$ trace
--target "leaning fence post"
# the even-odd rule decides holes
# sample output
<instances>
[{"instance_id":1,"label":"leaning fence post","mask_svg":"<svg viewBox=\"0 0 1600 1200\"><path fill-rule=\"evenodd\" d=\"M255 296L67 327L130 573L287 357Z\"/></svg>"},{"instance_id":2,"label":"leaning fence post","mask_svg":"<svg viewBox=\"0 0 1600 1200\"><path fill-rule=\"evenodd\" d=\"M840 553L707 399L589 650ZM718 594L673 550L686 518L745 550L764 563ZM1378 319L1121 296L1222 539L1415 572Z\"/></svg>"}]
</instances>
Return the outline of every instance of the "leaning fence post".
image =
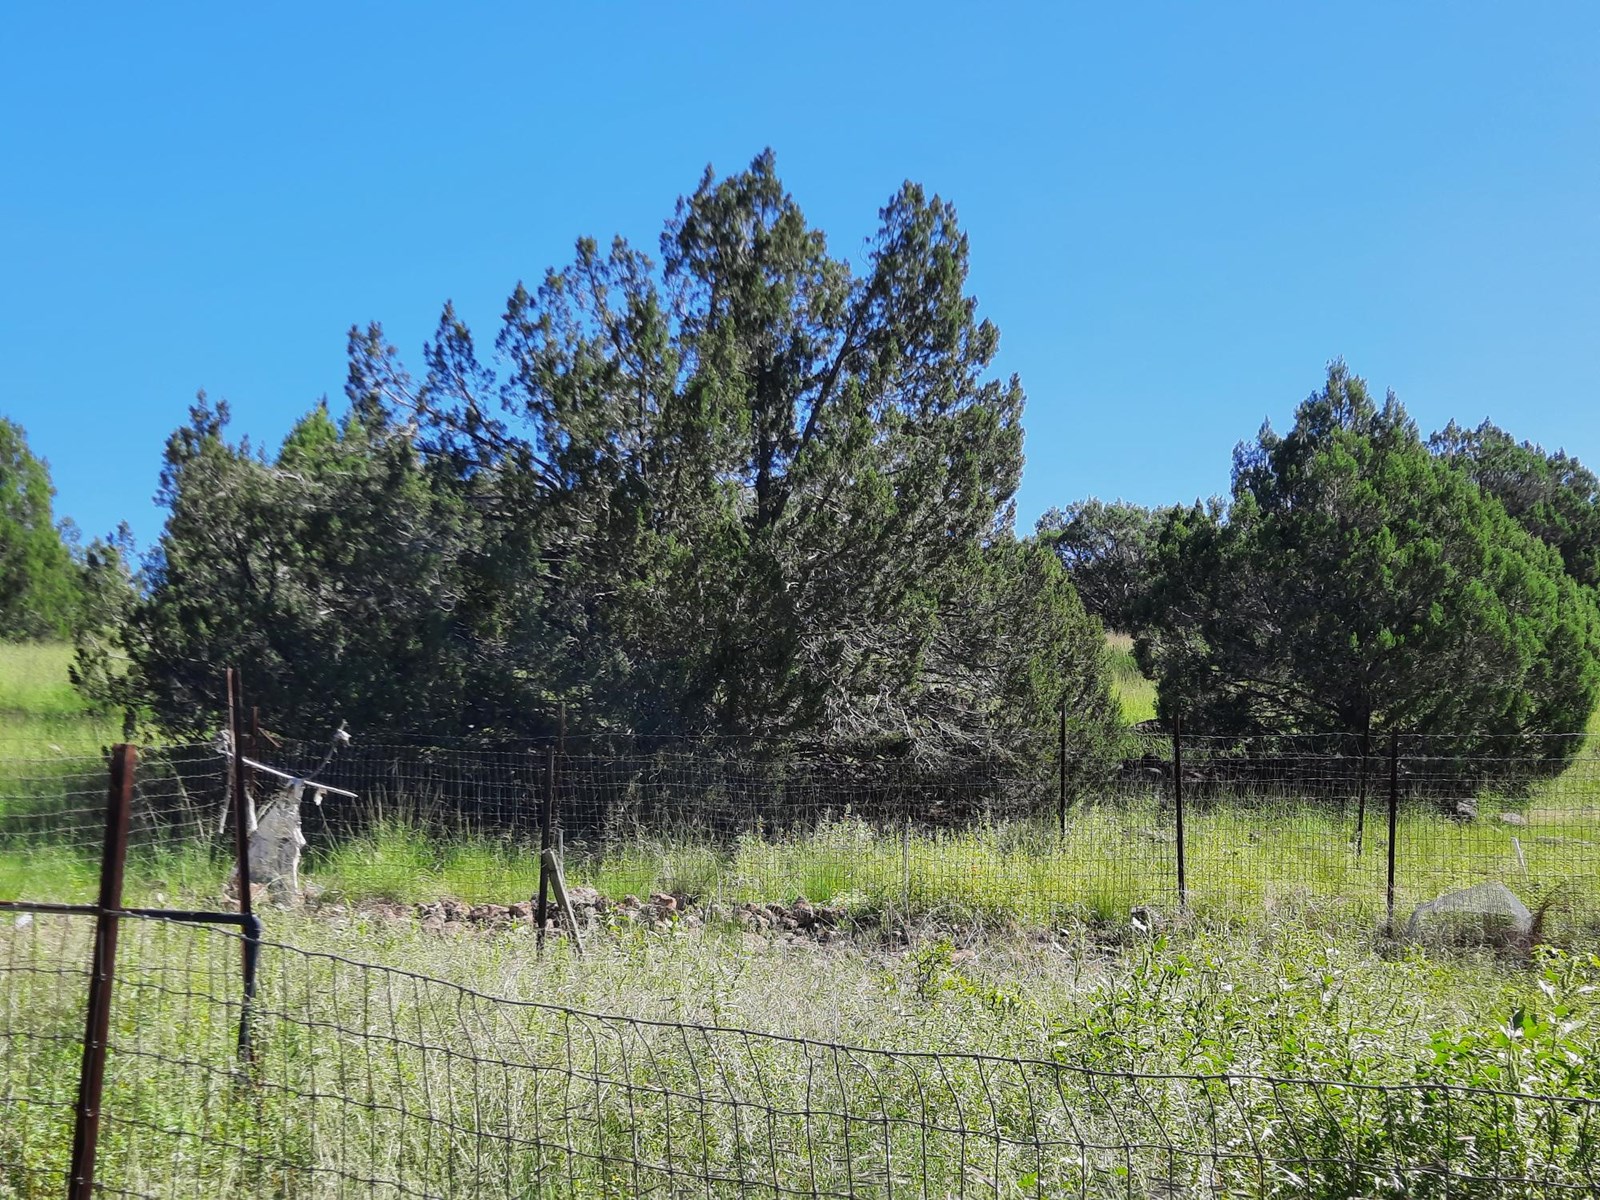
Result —
<instances>
[{"instance_id":1,"label":"leaning fence post","mask_svg":"<svg viewBox=\"0 0 1600 1200\"><path fill-rule=\"evenodd\" d=\"M551 849L552 828L556 786L556 748L552 745L547 749L544 796L540 822L540 867L536 911L536 949L542 951L545 939L550 881L546 852Z\"/></svg>"},{"instance_id":2,"label":"leaning fence post","mask_svg":"<svg viewBox=\"0 0 1600 1200\"><path fill-rule=\"evenodd\" d=\"M112 748L106 822L93 953L68 1190L69 1200L89 1200L93 1193L115 963L119 912L121 907L136 757L135 747L123 743Z\"/></svg>"},{"instance_id":3,"label":"leaning fence post","mask_svg":"<svg viewBox=\"0 0 1600 1200\"><path fill-rule=\"evenodd\" d=\"M1173 720L1172 743L1175 815L1176 825L1176 861L1178 896L1180 908L1187 908L1187 892L1185 846L1181 723L1181 716L1174 714Z\"/></svg>"},{"instance_id":4,"label":"leaning fence post","mask_svg":"<svg viewBox=\"0 0 1600 1200\"><path fill-rule=\"evenodd\" d=\"M582 958L584 949L581 932L573 906L569 898L564 879L563 866L554 849L544 850L541 854L541 861L555 892L557 901L565 915L576 955Z\"/></svg>"},{"instance_id":5,"label":"leaning fence post","mask_svg":"<svg viewBox=\"0 0 1600 1200\"><path fill-rule=\"evenodd\" d=\"M1393 936L1394 922L1396 875L1396 852L1398 816L1399 776L1398 734L1391 733L1390 748L1388 814L1388 837L1386 899L1387 927L1389 934Z\"/></svg>"},{"instance_id":6,"label":"leaning fence post","mask_svg":"<svg viewBox=\"0 0 1600 1200\"><path fill-rule=\"evenodd\" d=\"M248 825L249 803L247 788L247 769L242 751L244 698L240 673L231 667L226 674L232 755L231 763L235 837L236 869L243 934L242 947L242 973L243 991L238 1038L238 1056L247 1066L254 1060L250 1027L252 1005L256 994L258 965L261 942L261 924L253 913L249 859L249 842L251 831Z\"/></svg>"}]
</instances>

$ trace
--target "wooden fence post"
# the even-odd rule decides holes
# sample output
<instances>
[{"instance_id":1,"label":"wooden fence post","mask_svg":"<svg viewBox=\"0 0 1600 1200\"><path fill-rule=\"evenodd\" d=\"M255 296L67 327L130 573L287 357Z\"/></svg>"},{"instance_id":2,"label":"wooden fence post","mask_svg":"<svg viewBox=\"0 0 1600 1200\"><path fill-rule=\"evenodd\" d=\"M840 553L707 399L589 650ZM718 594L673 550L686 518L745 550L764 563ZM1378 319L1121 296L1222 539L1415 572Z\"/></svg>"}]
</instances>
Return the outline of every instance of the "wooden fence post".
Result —
<instances>
[{"instance_id":1,"label":"wooden fence post","mask_svg":"<svg viewBox=\"0 0 1600 1200\"><path fill-rule=\"evenodd\" d=\"M576 955L581 958L585 949L576 915L566 889L562 864L553 848L541 852L541 860L565 917L573 942Z\"/></svg>"}]
</instances>

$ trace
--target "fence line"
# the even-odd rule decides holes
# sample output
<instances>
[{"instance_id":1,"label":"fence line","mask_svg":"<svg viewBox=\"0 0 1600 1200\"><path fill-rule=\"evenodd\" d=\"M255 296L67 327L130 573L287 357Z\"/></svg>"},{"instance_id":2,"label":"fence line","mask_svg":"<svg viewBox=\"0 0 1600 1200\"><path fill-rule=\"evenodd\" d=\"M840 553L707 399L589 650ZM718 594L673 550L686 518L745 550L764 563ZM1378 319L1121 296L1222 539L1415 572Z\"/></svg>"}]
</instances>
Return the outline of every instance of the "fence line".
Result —
<instances>
[{"instance_id":1,"label":"fence line","mask_svg":"<svg viewBox=\"0 0 1600 1200\"><path fill-rule=\"evenodd\" d=\"M230 1039L238 1005L236 935L145 918L126 922L110 1051L102 1176L104 1194L271 1196L1077 1196L1081 1197L1358 1195L1400 1189L1410 1196L1591 1195L1600 1179L1600 1098L1424 1083L1383 1084L1251 1074L1113 1073L1044 1059L881 1049L717 1026L594 1013L556 1003L504 1000L423 975L267 942L256 1009L260 1056L254 1084L241 1083ZM62 1177L69 1080L57 1065L73 1045L82 975L61 969L84 948L83 929L42 918L0 942L0 1046L0 1180L21 1192L55 1190Z\"/></svg>"},{"instance_id":2,"label":"fence line","mask_svg":"<svg viewBox=\"0 0 1600 1200\"><path fill-rule=\"evenodd\" d=\"M0 929L0 1191L151 1196L633 1196L1078 1196L1347 1195L1400 1190L1411 1196L1593 1195L1600 1145L1600 1104L1584 1071L1572 1076L1571 1094L1523 1092L1432 1082L1292 1078L1248 1071L1192 1074L1109 1071L1042 1058L867 1047L715 1025L603 1014L557 1003L500 998L421 974L265 941L247 913L177 913L123 908L108 881L122 876L136 788L112 786L99 905L8 904ZM155 851L212 824L171 761L153 773L178 785L145 795L143 827ZM817 784L813 770L740 761L734 779ZM924 783L875 771L862 785L870 798L928 796ZM669 780L703 786L728 767L651 758ZM32 806L6 833L27 853L40 850L44 810ZM98 1180L80 1166L84 1119L92 1119L103 1151ZM121 933L110 954L97 933L94 970L86 915ZM816 831L803 813L782 833L806 847ZM91 1073L104 1069L106 1101L94 1104ZM242 935L196 920L245 923ZM227 796L242 823L243 790Z\"/></svg>"},{"instance_id":3,"label":"fence line","mask_svg":"<svg viewBox=\"0 0 1600 1200\"><path fill-rule=\"evenodd\" d=\"M1363 757L1352 739L1274 738L1251 743L1184 735L1179 764L1168 737L1130 738L1128 755L1062 804L1063 782L1047 764L1030 775L991 761L927 766L757 755L746 747L664 745L627 754L556 753L548 746L360 740L329 763L319 778L356 795L301 804L312 881L332 879L357 899L363 886L420 900L452 895L476 903L520 902L535 892L548 755L556 761L555 818L572 881L612 895L666 893L693 902L787 901L799 895L874 912L894 910L985 916L1037 925L1179 903L1180 849L1187 900L1198 906L1254 907L1296 897L1338 899L1383 912L1391 889L1399 912L1454 888L1497 879L1535 905L1557 893L1562 904L1600 908L1600 753L1572 738L1534 742L1529 753L1458 754L1454 738L1400 739L1392 773L1384 745ZM98 848L100 758L0 760L0 862L31 879L12 851L37 864L59 861L51 899L88 898L92 877L70 861L88 862ZM193 855L229 852L219 835L228 794L226 759L217 745L196 743L150 751L135 799L130 883L154 888L183 870L206 874ZM415 869L399 880L340 876L355 860L341 850L407 836L432 842L406 848ZM325 758L325 745L289 742L261 751L291 775L308 772ZM270 779L256 780L258 800L270 795Z\"/></svg>"}]
</instances>

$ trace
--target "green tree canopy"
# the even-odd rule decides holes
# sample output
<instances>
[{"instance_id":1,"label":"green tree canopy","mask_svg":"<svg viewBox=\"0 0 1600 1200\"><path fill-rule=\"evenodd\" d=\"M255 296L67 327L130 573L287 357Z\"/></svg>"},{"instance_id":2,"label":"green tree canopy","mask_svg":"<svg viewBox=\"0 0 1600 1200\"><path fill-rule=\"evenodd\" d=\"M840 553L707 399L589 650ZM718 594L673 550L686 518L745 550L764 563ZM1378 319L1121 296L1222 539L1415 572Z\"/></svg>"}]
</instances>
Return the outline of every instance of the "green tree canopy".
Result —
<instances>
[{"instance_id":1,"label":"green tree canopy","mask_svg":"<svg viewBox=\"0 0 1600 1200\"><path fill-rule=\"evenodd\" d=\"M1100 618L1109 628L1124 632L1134 632L1151 585L1151 560L1163 513L1121 500L1108 503L1092 497L1061 508L1052 508L1039 518L1035 534L1054 549L1088 611Z\"/></svg>"},{"instance_id":2,"label":"green tree canopy","mask_svg":"<svg viewBox=\"0 0 1600 1200\"><path fill-rule=\"evenodd\" d=\"M337 718L397 731L425 728L446 715L445 732L458 732L480 719L483 645L461 654L455 644L471 641L468 529L458 498L435 482L408 434L373 406L357 406L338 424L321 404L297 424L271 459L226 440L227 405L210 405L202 394L187 425L168 439L159 497L170 510L159 546L148 564L148 594L131 613L126 645L159 719L173 729L194 730L213 718L219 706L221 666L247 666L251 700L290 730L320 731Z\"/></svg>"},{"instance_id":3,"label":"green tree canopy","mask_svg":"<svg viewBox=\"0 0 1600 1200\"><path fill-rule=\"evenodd\" d=\"M316 691L348 716L359 701L374 721L466 722L511 733L541 730L564 704L575 730L628 736L706 734L799 738L865 751L924 755L1049 753L1044 731L1064 698L1084 707L1084 740L1102 744L1114 719L1098 632L1057 567L1015 543L1012 498L1021 472L1021 384L989 375L999 336L966 292L967 242L951 205L908 183L887 203L862 264L835 257L777 178L770 152L728 179L708 173L664 228L660 264L624 242L579 241L574 262L511 294L489 361L449 304L413 378L377 326L350 332L349 417L341 428L314 413L270 463L224 441L217 415L202 407L169 447L163 495L171 511L140 632L142 666L174 717L214 693L216 665L237 660L282 696Z\"/></svg>"},{"instance_id":4,"label":"green tree canopy","mask_svg":"<svg viewBox=\"0 0 1600 1200\"><path fill-rule=\"evenodd\" d=\"M1300 405L1292 431L1280 436L1269 427L1235 452L1232 503L1174 512L1160 534L1149 634L1140 641L1141 661L1158 680L1160 708L1200 728L1222 733L1392 730L1462 734L1461 749L1499 736L1582 732L1594 705L1600 678L1600 627L1592 601L1562 569L1558 555L1511 520L1503 506L1447 460L1430 454L1396 398L1375 404L1361 380L1335 362L1323 390Z\"/></svg>"},{"instance_id":5,"label":"green tree canopy","mask_svg":"<svg viewBox=\"0 0 1600 1200\"><path fill-rule=\"evenodd\" d=\"M73 557L51 512L54 493L47 465L31 453L23 427L0 416L0 639L66 638L71 634L80 598L78 573Z\"/></svg>"},{"instance_id":6,"label":"green tree canopy","mask_svg":"<svg viewBox=\"0 0 1600 1200\"><path fill-rule=\"evenodd\" d=\"M1576 459L1561 451L1547 454L1542 447L1529 442L1517 442L1510 434L1486 421L1474 429L1466 429L1453 422L1430 439L1430 448L1464 471L1483 490L1498 499L1510 515L1528 531L1558 551L1570 576L1590 588L1600 585L1600 480Z\"/></svg>"}]
</instances>

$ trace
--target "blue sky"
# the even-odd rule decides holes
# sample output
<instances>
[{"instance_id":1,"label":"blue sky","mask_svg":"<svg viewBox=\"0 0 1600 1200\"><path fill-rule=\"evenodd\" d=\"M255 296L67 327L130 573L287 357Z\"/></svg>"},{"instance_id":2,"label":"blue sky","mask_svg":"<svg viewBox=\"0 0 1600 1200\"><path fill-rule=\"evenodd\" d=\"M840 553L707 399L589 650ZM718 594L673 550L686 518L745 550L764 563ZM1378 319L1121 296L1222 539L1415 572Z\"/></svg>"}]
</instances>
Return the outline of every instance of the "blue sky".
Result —
<instances>
[{"instance_id":1,"label":"blue sky","mask_svg":"<svg viewBox=\"0 0 1600 1200\"><path fill-rule=\"evenodd\" d=\"M0 48L0 312L1 412L23 423L57 481L57 510L94 534L126 517L145 547L160 533L154 495L162 443L199 387L232 403L236 431L273 444L320 395L340 396L345 329L378 318L414 363L447 297L486 340L512 286L568 259L576 236L622 233L653 252L661 224L708 163L726 173L772 145L787 186L838 251L857 255L883 201L908 177L955 201L972 243L972 289L1002 332L1001 370L1020 373L1029 396L1021 527L1050 505L1093 494L1157 504L1225 490L1231 447L1269 417L1281 426L1339 354L1378 388L1393 387L1424 429L1490 417L1518 434L1600 464L1600 4L1178 4L1088 5L665 4L14 5Z\"/></svg>"}]
</instances>

